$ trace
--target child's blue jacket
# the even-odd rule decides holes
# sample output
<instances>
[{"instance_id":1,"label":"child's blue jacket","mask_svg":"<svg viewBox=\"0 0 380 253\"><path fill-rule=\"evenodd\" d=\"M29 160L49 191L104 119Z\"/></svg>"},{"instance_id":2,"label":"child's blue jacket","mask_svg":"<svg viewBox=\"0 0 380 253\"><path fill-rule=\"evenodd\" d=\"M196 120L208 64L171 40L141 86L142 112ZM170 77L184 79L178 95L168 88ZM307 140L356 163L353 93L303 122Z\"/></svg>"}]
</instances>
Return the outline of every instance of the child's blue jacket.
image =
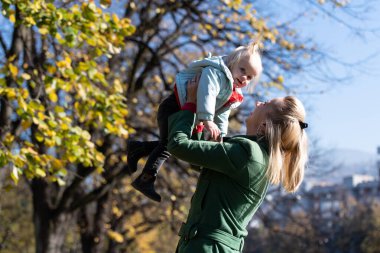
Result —
<instances>
[{"instance_id":1,"label":"child's blue jacket","mask_svg":"<svg viewBox=\"0 0 380 253\"><path fill-rule=\"evenodd\" d=\"M201 77L199 83L197 97L197 120L199 121L203 120L214 121L221 131L223 137L226 135L228 130L228 118L231 110L239 106L242 103L237 101L226 104L233 92L233 78L231 72L224 62L222 56L210 56L205 59L194 61L184 70L180 71L176 76L175 80L177 89L177 93L180 104L182 107L186 102L186 92L187 82L190 80L197 74L201 73ZM241 90L235 87L235 91L242 94Z\"/></svg>"}]
</instances>

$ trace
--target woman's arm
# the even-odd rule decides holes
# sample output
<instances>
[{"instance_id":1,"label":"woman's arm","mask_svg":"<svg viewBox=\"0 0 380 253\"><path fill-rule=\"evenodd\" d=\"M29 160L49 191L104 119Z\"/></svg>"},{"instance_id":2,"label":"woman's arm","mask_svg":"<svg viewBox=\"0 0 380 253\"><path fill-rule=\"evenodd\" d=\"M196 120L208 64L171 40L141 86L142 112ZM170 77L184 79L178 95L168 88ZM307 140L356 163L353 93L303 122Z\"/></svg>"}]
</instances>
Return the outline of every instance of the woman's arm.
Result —
<instances>
[{"instance_id":1,"label":"woman's arm","mask_svg":"<svg viewBox=\"0 0 380 253\"><path fill-rule=\"evenodd\" d=\"M229 176L238 178L238 171L244 168L251 154L249 149L244 148L242 144L238 142L230 143L219 143L207 141L196 141L191 139L191 135L193 130L195 118L195 104L197 96L198 81L192 80L187 85L187 102L183 107L181 111L172 115L169 119L169 135L168 150L178 158L190 163L218 171Z\"/></svg>"},{"instance_id":2,"label":"woman's arm","mask_svg":"<svg viewBox=\"0 0 380 253\"><path fill-rule=\"evenodd\" d=\"M176 156L178 158L193 164L209 168L212 168L228 174L230 170L234 170L234 166L230 160L230 159L224 145L230 146L233 144L225 143L221 143L206 141L196 141L191 139L191 135L195 118L195 114L188 110L184 110L172 115L169 119L169 125L168 148L169 152Z\"/></svg>"}]
</instances>

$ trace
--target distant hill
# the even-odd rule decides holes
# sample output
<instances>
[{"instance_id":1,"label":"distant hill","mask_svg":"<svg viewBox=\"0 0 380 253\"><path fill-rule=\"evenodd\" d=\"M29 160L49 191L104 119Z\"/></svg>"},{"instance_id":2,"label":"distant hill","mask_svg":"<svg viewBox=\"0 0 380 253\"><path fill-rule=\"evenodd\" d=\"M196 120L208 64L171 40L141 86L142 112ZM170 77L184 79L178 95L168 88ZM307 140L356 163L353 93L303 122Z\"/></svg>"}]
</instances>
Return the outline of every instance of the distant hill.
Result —
<instances>
[{"instance_id":1,"label":"distant hill","mask_svg":"<svg viewBox=\"0 0 380 253\"><path fill-rule=\"evenodd\" d=\"M335 157L337 162L341 162L345 165L350 166L366 167L367 166L373 167L372 166L376 167L376 160L380 158L377 157L377 155L358 150L346 149L334 149L331 154L334 158Z\"/></svg>"},{"instance_id":2,"label":"distant hill","mask_svg":"<svg viewBox=\"0 0 380 253\"><path fill-rule=\"evenodd\" d=\"M336 167L335 170L317 177L318 178L312 178L306 179L308 183L313 185L317 182L335 183L341 183L344 177L349 176L355 174L364 174L374 176L377 180L378 178L377 160L380 159L377 155L365 152L359 150L345 149L333 149L329 154L329 159L331 162L330 167Z\"/></svg>"}]
</instances>

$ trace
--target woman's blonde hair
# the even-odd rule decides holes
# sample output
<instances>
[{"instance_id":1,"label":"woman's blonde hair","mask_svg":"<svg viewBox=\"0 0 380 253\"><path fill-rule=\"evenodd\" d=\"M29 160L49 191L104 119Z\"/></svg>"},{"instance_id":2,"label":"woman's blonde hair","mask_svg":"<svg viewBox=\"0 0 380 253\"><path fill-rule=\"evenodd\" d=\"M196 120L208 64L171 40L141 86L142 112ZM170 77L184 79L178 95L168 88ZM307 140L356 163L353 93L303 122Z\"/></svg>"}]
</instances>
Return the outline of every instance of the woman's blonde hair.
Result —
<instances>
[{"instance_id":1,"label":"woman's blonde hair","mask_svg":"<svg viewBox=\"0 0 380 253\"><path fill-rule=\"evenodd\" d=\"M270 152L267 174L269 181L273 184L277 184L281 183L284 188L287 192L292 192L296 191L302 182L304 175L304 171L308 158L308 140L306 132L302 126L305 119L305 110L301 102L296 98L292 96L285 97L283 106L274 108L269 114L265 124L265 136L269 142Z\"/></svg>"},{"instance_id":2,"label":"woman's blonde hair","mask_svg":"<svg viewBox=\"0 0 380 253\"><path fill-rule=\"evenodd\" d=\"M237 47L234 51L227 56L226 60L226 64L229 69L232 70L235 65L239 62L242 57L250 56L254 65L255 66L253 66L256 72L256 75L251 82L251 83L256 84L258 81L263 70L263 69L260 52L258 44L258 42L254 41L249 44L244 46Z\"/></svg>"}]
</instances>

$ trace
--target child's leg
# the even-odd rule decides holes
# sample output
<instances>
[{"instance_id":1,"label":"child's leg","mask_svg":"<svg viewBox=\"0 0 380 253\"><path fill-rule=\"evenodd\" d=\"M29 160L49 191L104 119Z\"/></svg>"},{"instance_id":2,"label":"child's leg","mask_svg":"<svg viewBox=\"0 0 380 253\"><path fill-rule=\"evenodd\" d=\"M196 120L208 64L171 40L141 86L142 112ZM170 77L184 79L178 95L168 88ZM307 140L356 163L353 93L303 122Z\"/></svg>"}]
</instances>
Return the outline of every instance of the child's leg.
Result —
<instances>
[{"instance_id":1,"label":"child's leg","mask_svg":"<svg viewBox=\"0 0 380 253\"><path fill-rule=\"evenodd\" d=\"M159 142L160 141L140 141L128 140L127 145L127 169L131 175L132 174L137 170L137 164L139 160L140 159L145 156L147 156L158 146Z\"/></svg>"},{"instance_id":2,"label":"child's leg","mask_svg":"<svg viewBox=\"0 0 380 253\"><path fill-rule=\"evenodd\" d=\"M160 202L162 197L155 191L154 186L158 171L165 161L170 157L170 153L167 151L168 135L168 120L169 116L176 112L180 110L179 105L178 105L174 94L172 94L161 103L158 110L157 118L160 134L160 141L156 148L152 151L144 167L143 171L140 176L136 178L132 184L132 186L151 199Z\"/></svg>"}]
</instances>

